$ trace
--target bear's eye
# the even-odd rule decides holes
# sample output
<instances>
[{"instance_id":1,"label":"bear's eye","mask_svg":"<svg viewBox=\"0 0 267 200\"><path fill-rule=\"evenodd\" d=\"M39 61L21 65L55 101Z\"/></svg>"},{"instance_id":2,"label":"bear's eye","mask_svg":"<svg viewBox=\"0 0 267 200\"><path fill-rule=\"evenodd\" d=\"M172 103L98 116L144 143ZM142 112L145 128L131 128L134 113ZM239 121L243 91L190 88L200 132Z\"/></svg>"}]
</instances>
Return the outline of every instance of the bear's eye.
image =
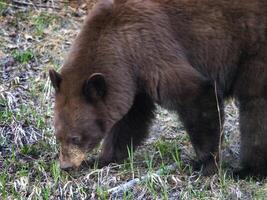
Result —
<instances>
[{"instance_id":1,"label":"bear's eye","mask_svg":"<svg viewBox=\"0 0 267 200\"><path fill-rule=\"evenodd\" d=\"M81 137L77 136L72 136L70 139L70 143L76 145L82 144L81 143Z\"/></svg>"}]
</instances>

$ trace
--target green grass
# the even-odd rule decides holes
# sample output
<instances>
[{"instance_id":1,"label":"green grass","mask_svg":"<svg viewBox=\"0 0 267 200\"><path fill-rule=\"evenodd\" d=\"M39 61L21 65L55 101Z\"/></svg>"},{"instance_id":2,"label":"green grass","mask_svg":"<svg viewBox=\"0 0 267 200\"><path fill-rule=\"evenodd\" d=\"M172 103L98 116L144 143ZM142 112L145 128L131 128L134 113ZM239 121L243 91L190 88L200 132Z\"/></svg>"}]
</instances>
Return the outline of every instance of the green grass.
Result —
<instances>
[{"instance_id":1,"label":"green grass","mask_svg":"<svg viewBox=\"0 0 267 200\"><path fill-rule=\"evenodd\" d=\"M13 115L12 111L8 109L8 105L7 100L0 97L0 103L2 106L0 114L0 122L5 123L11 122L12 120Z\"/></svg>"},{"instance_id":2,"label":"green grass","mask_svg":"<svg viewBox=\"0 0 267 200\"><path fill-rule=\"evenodd\" d=\"M128 154L128 158L130 166L130 169L132 173L132 177L134 180L135 176L134 163L134 154L132 142L130 147L127 147Z\"/></svg>"},{"instance_id":3,"label":"green grass","mask_svg":"<svg viewBox=\"0 0 267 200\"><path fill-rule=\"evenodd\" d=\"M53 162L50 169L53 179L55 182L56 185L60 179L61 175L59 174L61 174L61 170L57 161L56 161L54 162Z\"/></svg>"},{"instance_id":4,"label":"green grass","mask_svg":"<svg viewBox=\"0 0 267 200\"><path fill-rule=\"evenodd\" d=\"M5 11L8 7L6 0L0 0L0 16L2 16Z\"/></svg>"},{"instance_id":5,"label":"green grass","mask_svg":"<svg viewBox=\"0 0 267 200\"><path fill-rule=\"evenodd\" d=\"M103 188L105 187L98 186L96 189L96 192L98 199L105 200L109 199L108 198L108 194L107 189Z\"/></svg>"},{"instance_id":6,"label":"green grass","mask_svg":"<svg viewBox=\"0 0 267 200\"><path fill-rule=\"evenodd\" d=\"M25 64L30 62L34 57L34 53L30 50L20 51L16 50L12 52L12 54L15 60L22 64Z\"/></svg>"},{"instance_id":7,"label":"green grass","mask_svg":"<svg viewBox=\"0 0 267 200\"><path fill-rule=\"evenodd\" d=\"M43 200L49 200L52 193L51 192L51 188L47 187L43 187L45 188L42 188L42 193L41 191L42 195Z\"/></svg>"},{"instance_id":8,"label":"green grass","mask_svg":"<svg viewBox=\"0 0 267 200\"><path fill-rule=\"evenodd\" d=\"M6 188L8 186L6 186L8 182L8 174L6 170L7 169L5 169L1 171L0 174L0 193L3 198L6 198L8 190L7 192Z\"/></svg>"},{"instance_id":9,"label":"green grass","mask_svg":"<svg viewBox=\"0 0 267 200\"><path fill-rule=\"evenodd\" d=\"M58 21L58 19L57 15L56 15L49 13L42 12L34 16L32 20L34 28L34 32L36 36L43 37L46 29L50 26L55 25L54 23Z\"/></svg>"}]
</instances>

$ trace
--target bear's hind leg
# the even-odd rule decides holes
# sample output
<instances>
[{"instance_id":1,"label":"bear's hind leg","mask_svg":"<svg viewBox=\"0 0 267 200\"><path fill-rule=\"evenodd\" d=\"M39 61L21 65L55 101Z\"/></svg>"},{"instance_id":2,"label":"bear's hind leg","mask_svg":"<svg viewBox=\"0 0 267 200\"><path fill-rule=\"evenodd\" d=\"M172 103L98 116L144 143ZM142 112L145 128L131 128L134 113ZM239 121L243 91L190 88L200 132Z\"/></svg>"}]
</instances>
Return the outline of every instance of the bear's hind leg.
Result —
<instances>
[{"instance_id":1,"label":"bear's hind leg","mask_svg":"<svg viewBox=\"0 0 267 200\"><path fill-rule=\"evenodd\" d=\"M154 116L153 112L155 108L154 104L150 97L146 94L142 93L143 94L138 94L135 98L133 105L127 114L118 122L114 126L111 131L103 141L103 146L101 154L98 161L98 166L101 167L110 163L111 162L119 162L128 157L128 150L133 149L141 143L147 135L148 133L149 126Z\"/></svg>"},{"instance_id":2,"label":"bear's hind leg","mask_svg":"<svg viewBox=\"0 0 267 200\"><path fill-rule=\"evenodd\" d=\"M261 47L255 56L249 57L245 60L244 59L240 68L242 71L237 78L234 90L234 95L239 101L240 121L241 143L240 152L241 170L236 172L234 175L244 179L247 175L267 177L267 56L267 45L263 43Z\"/></svg>"},{"instance_id":3,"label":"bear's hind leg","mask_svg":"<svg viewBox=\"0 0 267 200\"><path fill-rule=\"evenodd\" d=\"M180 117L184 124L186 129L189 134L191 141L196 153L198 159L193 166L194 170L200 170L202 166L202 174L206 176L211 175L217 172L218 168L217 163L219 159L219 155L218 153L219 149L220 135L220 124L222 127L224 118L223 100L221 96L217 90L217 96L214 88L212 84L208 84L201 88L199 93L192 98L193 94L190 97L192 100L185 99L183 105L179 105L179 113ZM219 116L218 108L220 108L220 114Z\"/></svg>"},{"instance_id":4,"label":"bear's hind leg","mask_svg":"<svg viewBox=\"0 0 267 200\"><path fill-rule=\"evenodd\" d=\"M240 154L241 164L242 169L234 174L240 178L244 178L249 175L258 177L263 176L267 176L267 98L251 98L253 99L240 100L240 120L241 142Z\"/></svg>"}]
</instances>

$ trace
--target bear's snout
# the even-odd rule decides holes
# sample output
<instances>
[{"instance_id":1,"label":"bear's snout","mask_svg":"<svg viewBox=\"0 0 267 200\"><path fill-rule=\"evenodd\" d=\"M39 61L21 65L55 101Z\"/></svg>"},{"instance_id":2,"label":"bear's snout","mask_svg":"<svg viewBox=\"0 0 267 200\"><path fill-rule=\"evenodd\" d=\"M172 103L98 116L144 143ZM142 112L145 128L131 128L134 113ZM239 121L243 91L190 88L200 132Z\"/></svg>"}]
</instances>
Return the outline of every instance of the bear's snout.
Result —
<instances>
[{"instance_id":1,"label":"bear's snout","mask_svg":"<svg viewBox=\"0 0 267 200\"><path fill-rule=\"evenodd\" d=\"M60 160L59 159L60 168L63 170L67 170L73 168L73 164L72 163Z\"/></svg>"},{"instance_id":2,"label":"bear's snout","mask_svg":"<svg viewBox=\"0 0 267 200\"><path fill-rule=\"evenodd\" d=\"M79 148L75 147L70 147L68 148L61 148L60 151L59 160L60 168L66 170L66 169L75 168L79 167L84 160L85 158L85 152L81 151ZM61 150L64 149L64 151Z\"/></svg>"}]
</instances>

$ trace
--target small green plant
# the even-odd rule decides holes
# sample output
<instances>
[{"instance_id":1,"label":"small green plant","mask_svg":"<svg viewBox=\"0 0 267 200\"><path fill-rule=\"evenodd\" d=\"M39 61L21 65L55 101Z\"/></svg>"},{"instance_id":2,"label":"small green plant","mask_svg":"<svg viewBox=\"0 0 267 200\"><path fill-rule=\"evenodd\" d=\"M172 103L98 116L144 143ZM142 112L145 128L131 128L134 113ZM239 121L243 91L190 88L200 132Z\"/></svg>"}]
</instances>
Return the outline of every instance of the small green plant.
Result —
<instances>
[{"instance_id":1,"label":"small green plant","mask_svg":"<svg viewBox=\"0 0 267 200\"><path fill-rule=\"evenodd\" d=\"M130 191L125 191L123 194L123 200L130 200L134 199L134 194Z\"/></svg>"},{"instance_id":2,"label":"small green plant","mask_svg":"<svg viewBox=\"0 0 267 200\"><path fill-rule=\"evenodd\" d=\"M28 166L22 166L20 170L19 168L19 171L16 172L16 175L20 177L26 177L28 175L29 171L29 170Z\"/></svg>"},{"instance_id":3,"label":"small green plant","mask_svg":"<svg viewBox=\"0 0 267 200\"><path fill-rule=\"evenodd\" d=\"M54 161L51 166L51 169L50 170L53 178L56 184L57 184L60 178L60 173L61 171L59 166L57 162L55 161Z\"/></svg>"},{"instance_id":4,"label":"small green plant","mask_svg":"<svg viewBox=\"0 0 267 200\"><path fill-rule=\"evenodd\" d=\"M10 161L13 163L16 163L16 148L13 144L12 146L12 152L10 157Z\"/></svg>"},{"instance_id":5,"label":"small green plant","mask_svg":"<svg viewBox=\"0 0 267 200\"><path fill-rule=\"evenodd\" d=\"M162 140L158 140L155 144L156 147L159 153L161 158L162 158L169 153L170 144Z\"/></svg>"},{"instance_id":6,"label":"small green plant","mask_svg":"<svg viewBox=\"0 0 267 200\"><path fill-rule=\"evenodd\" d=\"M7 8L8 6L7 2L4 0L0 0L0 15L4 15L3 14Z\"/></svg>"},{"instance_id":7,"label":"small green plant","mask_svg":"<svg viewBox=\"0 0 267 200\"><path fill-rule=\"evenodd\" d=\"M8 123L12 121L13 114L12 112L8 107L8 105L7 100L1 97L0 98L0 122L5 123L3 122Z\"/></svg>"},{"instance_id":8,"label":"small green plant","mask_svg":"<svg viewBox=\"0 0 267 200\"><path fill-rule=\"evenodd\" d=\"M172 151L172 157L176 164L179 171L183 170L182 169L182 163L180 155L180 152L176 144L175 147L174 151Z\"/></svg>"},{"instance_id":9,"label":"small green plant","mask_svg":"<svg viewBox=\"0 0 267 200\"><path fill-rule=\"evenodd\" d=\"M145 157L145 162L147 166L149 171L152 171L154 166L154 155L153 154L151 155L150 153L146 152Z\"/></svg>"},{"instance_id":10,"label":"small green plant","mask_svg":"<svg viewBox=\"0 0 267 200\"><path fill-rule=\"evenodd\" d=\"M34 55L32 51L30 50L21 51L15 50L12 54L15 60L18 61L18 62L23 64L28 63L34 58Z\"/></svg>"},{"instance_id":11,"label":"small green plant","mask_svg":"<svg viewBox=\"0 0 267 200\"><path fill-rule=\"evenodd\" d=\"M169 155L172 151L172 146L174 146L170 143L160 139L161 140L158 140L155 144L155 146L159 154L161 161L161 166L162 166L166 165L163 163L167 160L165 159L171 156Z\"/></svg>"},{"instance_id":12,"label":"small green plant","mask_svg":"<svg viewBox=\"0 0 267 200\"><path fill-rule=\"evenodd\" d=\"M221 188L223 189L226 188L227 182L227 173L222 171L221 169L219 172L219 181L218 179Z\"/></svg>"},{"instance_id":13,"label":"small green plant","mask_svg":"<svg viewBox=\"0 0 267 200\"><path fill-rule=\"evenodd\" d=\"M96 188L96 193L98 197L98 199L104 200L108 199L108 191L105 189L99 186L99 187Z\"/></svg>"},{"instance_id":14,"label":"small green plant","mask_svg":"<svg viewBox=\"0 0 267 200\"><path fill-rule=\"evenodd\" d=\"M168 194L167 185L165 184L164 177L160 177L160 176L154 173L150 172L148 178L145 183L146 186L150 192L153 196L154 198L152 199L168 199Z\"/></svg>"},{"instance_id":15,"label":"small green plant","mask_svg":"<svg viewBox=\"0 0 267 200\"><path fill-rule=\"evenodd\" d=\"M131 147L127 146L128 156L130 162L130 166L132 174L132 178L134 179L135 178L134 167L134 157L133 153L134 155L132 140L131 142L131 146L129 146Z\"/></svg>"},{"instance_id":16,"label":"small green plant","mask_svg":"<svg viewBox=\"0 0 267 200\"><path fill-rule=\"evenodd\" d=\"M6 185L8 180L8 172L7 174L6 170L2 170L4 171L0 172L0 197L1 195L3 199L5 199L7 195Z\"/></svg>"},{"instance_id":17,"label":"small green plant","mask_svg":"<svg viewBox=\"0 0 267 200\"><path fill-rule=\"evenodd\" d=\"M51 194L51 188L49 187L45 187L41 189L43 190L41 192L43 200L49 200L49 198Z\"/></svg>"},{"instance_id":18,"label":"small green plant","mask_svg":"<svg viewBox=\"0 0 267 200\"><path fill-rule=\"evenodd\" d=\"M54 14L42 12L40 13L33 18L33 22L35 29L35 31L34 31L37 36L41 36L41 38L44 34L44 30L49 27L50 23L51 25L52 23L56 18L56 16Z\"/></svg>"},{"instance_id":19,"label":"small green plant","mask_svg":"<svg viewBox=\"0 0 267 200\"><path fill-rule=\"evenodd\" d=\"M39 148L35 145L23 145L21 149L20 148L20 153L24 155L26 155L34 157L38 157L40 153L40 149L37 149Z\"/></svg>"}]
</instances>

